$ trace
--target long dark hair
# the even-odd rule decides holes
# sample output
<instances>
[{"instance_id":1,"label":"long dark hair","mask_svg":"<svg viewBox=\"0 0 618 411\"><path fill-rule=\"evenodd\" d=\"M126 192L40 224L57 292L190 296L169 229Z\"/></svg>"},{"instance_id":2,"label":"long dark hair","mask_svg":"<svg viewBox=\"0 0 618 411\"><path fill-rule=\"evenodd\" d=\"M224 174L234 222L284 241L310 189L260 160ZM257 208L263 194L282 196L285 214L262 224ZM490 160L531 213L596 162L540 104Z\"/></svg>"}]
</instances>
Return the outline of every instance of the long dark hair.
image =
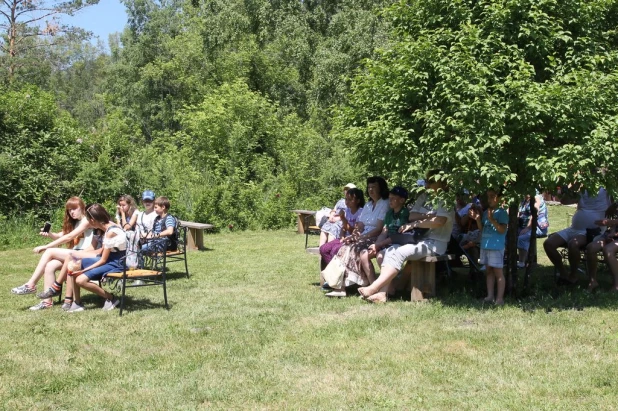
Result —
<instances>
[{"instance_id":1,"label":"long dark hair","mask_svg":"<svg viewBox=\"0 0 618 411\"><path fill-rule=\"evenodd\" d=\"M383 199L388 199L389 197L389 191L387 183L384 178L383 178L379 176L373 176L368 178L367 179L367 185L376 183L379 185L380 191L380 197ZM367 189L366 193L369 198L370 198L368 190Z\"/></svg>"},{"instance_id":2,"label":"long dark hair","mask_svg":"<svg viewBox=\"0 0 618 411\"><path fill-rule=\"evenodd\" d=\"M352 188L347 191L347 194L354 198L355 198L359 201L358 205L360 209L361 208L364 207L365 203L364 195L363 194L362 190L361 190L357 188Z\"/></svg>"},{"instance_id":3,"label":"long dark hair","mask_svg":"<svg viewBox=\"0 0 618 411\"><path fill-rule=\"evenodd\" d=\"M111 217L105 208L101 204L95 203L91 205L86 209L86 215L89 221L95 221L103 225L107 224L111 221Z\"/></svg>"}]
</instances>

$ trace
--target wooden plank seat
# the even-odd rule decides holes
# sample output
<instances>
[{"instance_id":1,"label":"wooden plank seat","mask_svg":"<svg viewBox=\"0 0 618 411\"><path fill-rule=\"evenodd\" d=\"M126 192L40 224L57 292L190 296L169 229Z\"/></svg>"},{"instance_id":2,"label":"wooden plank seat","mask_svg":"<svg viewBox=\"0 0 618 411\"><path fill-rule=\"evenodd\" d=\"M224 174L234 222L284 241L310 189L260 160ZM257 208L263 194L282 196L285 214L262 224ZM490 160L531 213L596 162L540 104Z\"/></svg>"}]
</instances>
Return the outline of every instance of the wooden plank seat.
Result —
<instances>
[{"instance_id":1,"label":"wooden plank seat","mask_svg":"<svg viewBox=\"0 0 618 411\"><path fill-rule=\"evenodd\" d=\"M444 261L447 265L447 270L450 275L450 268L448 261L455 260L455 255L449 254L434 256L428 256L418 260L408 261L402 271L404 275L410 275L411 297L411 301L423 301L429 297L434 297L436 294L436 263Z\"/></svg>"},{"instance_id":2,"label":"wooden plank seat","mask_svg":"<svg viewBox=\"0 0 618 411\"><path fill-rule=\"evenodd\" d=\"M211 224L186 221L179 221L180 227L184 227L189 230L186 243L188 248L194 250L204 250L204 230L212 229L215 227Z\"/></svg>"},{"instance_id":3,"label":"wooden plank seat","mask_svg":"<svg viewBox=\"0 0 618 411\"><path fill-rule=\"evenodd\" d=\"M130 279L137 279L145 277L152 277L161 275L161 272L152 270L138 269L133 270L126 272L126 277ZM119 279L123 278L124 274L122 271L117 273L108 273L105 277L112 279Z\"/></svg>"}]
</instances>

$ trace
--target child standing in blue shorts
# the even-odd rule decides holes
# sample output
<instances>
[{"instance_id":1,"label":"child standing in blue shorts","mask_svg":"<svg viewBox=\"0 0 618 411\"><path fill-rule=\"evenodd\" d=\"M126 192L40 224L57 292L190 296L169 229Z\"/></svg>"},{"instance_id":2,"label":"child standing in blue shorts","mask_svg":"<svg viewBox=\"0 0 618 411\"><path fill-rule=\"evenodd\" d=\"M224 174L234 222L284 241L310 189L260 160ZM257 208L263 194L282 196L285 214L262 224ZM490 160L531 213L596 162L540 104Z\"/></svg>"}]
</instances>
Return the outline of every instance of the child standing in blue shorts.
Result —
<instances>
[{"instance_id":1,"label":"child standing in blue shorts","mask_svg":"<svg viewBox=\"0 0 618 411\"><path fill-rule=\"evenodd\" d=\"M486 274L487 296L484 300L486 302L495 302L496 305L503 305L504 301L505 281L503 273L503 266L505 246L505 241L508 224L508 213L503 208L499 206L499 195L497 191L488 189L487 194L489 207L481 216L479 212L475 210L470 213L475 220L482 233L481 238L480 263L486 266ZM497 293L494 293L494 288L497 288Z\"/></svg>"}]
</instances>

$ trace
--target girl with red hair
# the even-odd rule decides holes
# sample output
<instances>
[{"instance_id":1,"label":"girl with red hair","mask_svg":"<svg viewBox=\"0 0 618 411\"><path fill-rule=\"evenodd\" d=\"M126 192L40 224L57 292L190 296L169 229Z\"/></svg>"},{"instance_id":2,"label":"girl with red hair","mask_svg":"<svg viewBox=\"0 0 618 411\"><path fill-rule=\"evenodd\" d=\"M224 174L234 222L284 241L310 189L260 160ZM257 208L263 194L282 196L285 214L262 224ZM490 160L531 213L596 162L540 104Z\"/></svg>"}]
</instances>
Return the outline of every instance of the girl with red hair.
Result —
<instances>
[{"instance_id":1,"label":"girl with red hair","mask_svg":"<svg viewBox=\"0 0 618 411\"><path fill-rule=\"evenodd\" d=\"M74 250L92 250L94 234L93 229L86 217L86 208L82 199L78 197L72 197L65 203L65 210L64 219L61 231L54 233L41 231L40 236L49 237L52 241L46 245L36 247L32 250L38 254L43 253L36 268L28 282L18 287L13 288L11 292L18 295L34 294L36 290L36 285L40 278L45 274L45 289L50 288L55 281L55 272L61 268L66 257ZM30 308L32 310L51 308L53 301L49 298ZM67 248L57 248L62 244L67 244Z\"/></svg>"}]
</instances>

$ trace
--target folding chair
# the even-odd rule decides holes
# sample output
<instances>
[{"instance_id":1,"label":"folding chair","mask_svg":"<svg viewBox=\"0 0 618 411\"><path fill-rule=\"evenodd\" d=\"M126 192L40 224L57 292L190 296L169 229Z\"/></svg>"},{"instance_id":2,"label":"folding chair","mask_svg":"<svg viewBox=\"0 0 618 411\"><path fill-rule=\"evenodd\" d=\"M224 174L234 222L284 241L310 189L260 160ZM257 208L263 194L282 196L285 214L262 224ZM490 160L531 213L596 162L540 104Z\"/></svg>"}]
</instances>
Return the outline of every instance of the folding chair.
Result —
<instances>
[{"instance_id":1,"label":"folding chair","mask_svg":"<svg viewBox=\"0 0 618 411\"><path fill-rule=\"evenodd\" d=\"M169 309L167 297L166 280L166 246L153 246L149 252L143 252L140 248L137 252L138 259L142 262L142 268L134 269L127 267L127 258L124 258L123 271L118 273L107 273L106 280L113 283L110 285L119 289L121 293L119 316L121 316L124 311L126 288L153 286L162 286L165 305L166 309ZM128 280L133 280L133 282L128 282ZM136 283L135 280L141 280Z\"/></svg>"}]
</instances>

